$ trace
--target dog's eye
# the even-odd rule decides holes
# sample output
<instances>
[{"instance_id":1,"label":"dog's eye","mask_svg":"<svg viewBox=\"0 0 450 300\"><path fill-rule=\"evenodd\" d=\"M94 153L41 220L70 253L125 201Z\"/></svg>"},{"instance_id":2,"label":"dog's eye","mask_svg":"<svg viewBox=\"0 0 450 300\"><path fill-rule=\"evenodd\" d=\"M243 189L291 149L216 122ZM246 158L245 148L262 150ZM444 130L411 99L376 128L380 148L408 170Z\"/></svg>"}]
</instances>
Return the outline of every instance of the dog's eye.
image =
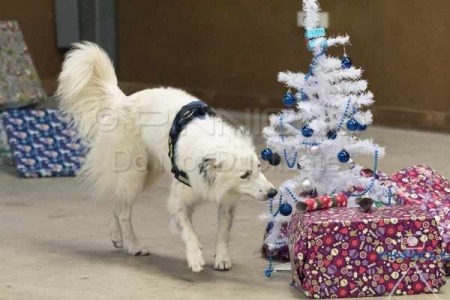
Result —
<instances>
[{"instance_id":1,"label":"dog's eye","mask_svg":"<svg viewBox=\"0 0 450 300\"><path fill-rule=\"evenodd\" d=\"M242 179L245 179L249 177L251 173L248 171L246 173L239 177Z\"/></svg>"},{"instance_id":2,"label":"dog's eye","mask_svg":"<svg viewBox=\"0 0 450 300\"><path fill-rule=\"evenodd\" d=\"M259 164L258 162L258 168L262 167L261 166L260 162Z\"/></svg>"}]
</instances>

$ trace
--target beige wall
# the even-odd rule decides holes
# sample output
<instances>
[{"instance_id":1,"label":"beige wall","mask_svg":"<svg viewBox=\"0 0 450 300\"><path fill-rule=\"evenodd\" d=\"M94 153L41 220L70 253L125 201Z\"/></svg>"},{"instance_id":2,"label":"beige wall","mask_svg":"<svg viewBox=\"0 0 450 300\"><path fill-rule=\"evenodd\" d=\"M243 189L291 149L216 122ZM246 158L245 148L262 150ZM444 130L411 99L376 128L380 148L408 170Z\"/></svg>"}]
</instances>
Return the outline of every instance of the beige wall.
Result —
<instances>
[{"instance_id":1,"label":"beige wall","mask_svg":"<svg viewBox=\"0 0 450 300\"><path fill-rule=\"evenodd\" d=\"M149 1L131 0L119 1L119 68L122 80L136 83L140 82L187 87L217 105L237 109L245 107L271 107L280 105L279 99L284 90L276 81L276 73L281 70L306 70L311 55L304 50L303 30L296 27L296 12L300 7L300 0L276 1L247 0L243 1L219 1L199 0L195 1L161 0ZM376 95L377 104L374 108L377 123L405 127L414 127L450 131L449 79L450 57L450 23L447 18L450 13L450 1L444 0L423 1L418 0L324 0L323 9L330 12L330 34L347 33L351 35L353 46L347 49L356 65L363 67L371 89ZM141 84L129 84L130 89L141 88ZM343 53L341 49L332 53Z\"/></svg>"},{"instance_id":2,"label":"beige wall","mask_svg":"<svg viewBox=\"0 0 450 300\"><path fill-rule=\"evenodd\" d=\"M275 1L246 0L242 1L118 0L118 72L123 87L130 92L145 86L170 85L188 88L202 98L217 106L233 109L279 107L284 88L275 80L277 72L283 70L305 71L311 57L304 47L303 30L296 27L296 12L300 7L300 0ZM450 23L447 18L450 13L450 0L440 0L427 1L415 0L322 0L323 8L330 13L330 34L347 33L351 35L353 46L347 49L356 65L360 66L366 71L364 77L370 81L370 89L375 93L377 102L374 108L377 123L398 126L450 131L450 108L448 96L450 88ZM0 0L0 19L18 19L39 73L50 92L54 87L54 81L59 71L62 54L56 47L52 0ZM340 49L331 53L342 54Z\"/></svg>"},{"instance_id":3,"label":"beige wall","mask_svg":"<svg viewBox=\"0 0 450 300\"><path fill-rule=\"evenodd\" d=\"M450 13L450 2L443 0L424 1L414 0L346 0L334 1L328 0L325 6L332 14L332 22L333 32L347 32L351 35L354 46L350 50L355 62L363 67L366 71L365 75L369 80L371 89L375 92L377 103L375 107L377 120L384 124L399 126L417 127L450 131L450 100L449 96L450 88L450 24L448 17ZM349 15L350 10L353 14Z\"/></svg>"}]
</instances>

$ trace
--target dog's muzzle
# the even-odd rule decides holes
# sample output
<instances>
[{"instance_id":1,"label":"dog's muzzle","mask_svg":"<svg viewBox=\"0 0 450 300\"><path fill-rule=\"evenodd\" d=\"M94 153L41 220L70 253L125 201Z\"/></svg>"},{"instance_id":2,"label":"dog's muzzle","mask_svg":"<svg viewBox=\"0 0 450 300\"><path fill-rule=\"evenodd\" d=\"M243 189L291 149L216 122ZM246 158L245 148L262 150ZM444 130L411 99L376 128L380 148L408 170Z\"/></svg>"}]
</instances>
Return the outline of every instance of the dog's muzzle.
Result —
<instances>
[{"instance_id":1,"label":"dog's muzzle","mask_svg":"<svg viewBox=\"0 0 450 300\"><path fill-rule=\"evenodd\" d=\"M269 190L266 196L267 196L268 199L274 198L277 195L278 191L274 188L273 188L269 189Z\"/></svg>"}]
</instances>

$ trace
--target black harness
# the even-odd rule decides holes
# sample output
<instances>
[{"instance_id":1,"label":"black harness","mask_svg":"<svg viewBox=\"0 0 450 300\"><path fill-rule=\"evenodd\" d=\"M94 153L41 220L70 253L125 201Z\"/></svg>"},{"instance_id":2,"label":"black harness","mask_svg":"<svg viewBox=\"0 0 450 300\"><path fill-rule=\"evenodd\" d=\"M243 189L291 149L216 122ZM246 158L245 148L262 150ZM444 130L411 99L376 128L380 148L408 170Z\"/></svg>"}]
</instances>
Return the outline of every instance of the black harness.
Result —
<instances>
[{"instance_id":1,"label":"black harness","mask_svg":"<svg viewBox=\"0 0 450 300\"><path fill-rule=\"evenodd\" d=\"M196 118L202 118L206 116L216 116L216 113L208 106L204 102L200 101L194 101L182 107L175 117L170 130L169 139L168 146L169 144L169 152L168 154L171 161L172 166L171 171L176 179L185 185L190 186L188 175L183 171L179 169L176 163L176 157L175 148L181 132L183 131L190 122Z\"/></svg>"}]
</instances>

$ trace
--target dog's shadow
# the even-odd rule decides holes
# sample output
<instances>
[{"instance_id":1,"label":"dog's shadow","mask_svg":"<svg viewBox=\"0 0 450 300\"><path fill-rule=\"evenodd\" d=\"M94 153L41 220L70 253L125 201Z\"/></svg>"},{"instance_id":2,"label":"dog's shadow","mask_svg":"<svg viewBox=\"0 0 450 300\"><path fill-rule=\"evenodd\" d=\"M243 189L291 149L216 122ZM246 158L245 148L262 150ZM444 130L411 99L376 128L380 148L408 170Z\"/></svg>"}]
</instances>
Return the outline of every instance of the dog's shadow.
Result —
<instances>
[{"instance_id":1,"label":"dog's shadow","mask_svg":"<svg viewBox=\"0 0 450 300\"><path fill-rule=\"evenodd\" d=\"M30 242L43 251L55 253L56 250L60 255L69 256L74 260L74 263L79 260L84 261L94 261L103 264L113 265L122 268L132 269L136 272L161 274L161 276L170 278L186 282L213 282L217 280L232 282L246 283L251 284L251 282L246 280L243 276L231 276L230 272L223 272L215 271L212 265L206 265L203 271L199 273L194 273L188 268L186 259L153 253L147 256L130 256L125 249L117 249L109 250L102 246L92 250L92 244L78 244L74 247L73 241L59 241L49 240L45 241L33 238Z\"/></svg>"}]
</instances>

